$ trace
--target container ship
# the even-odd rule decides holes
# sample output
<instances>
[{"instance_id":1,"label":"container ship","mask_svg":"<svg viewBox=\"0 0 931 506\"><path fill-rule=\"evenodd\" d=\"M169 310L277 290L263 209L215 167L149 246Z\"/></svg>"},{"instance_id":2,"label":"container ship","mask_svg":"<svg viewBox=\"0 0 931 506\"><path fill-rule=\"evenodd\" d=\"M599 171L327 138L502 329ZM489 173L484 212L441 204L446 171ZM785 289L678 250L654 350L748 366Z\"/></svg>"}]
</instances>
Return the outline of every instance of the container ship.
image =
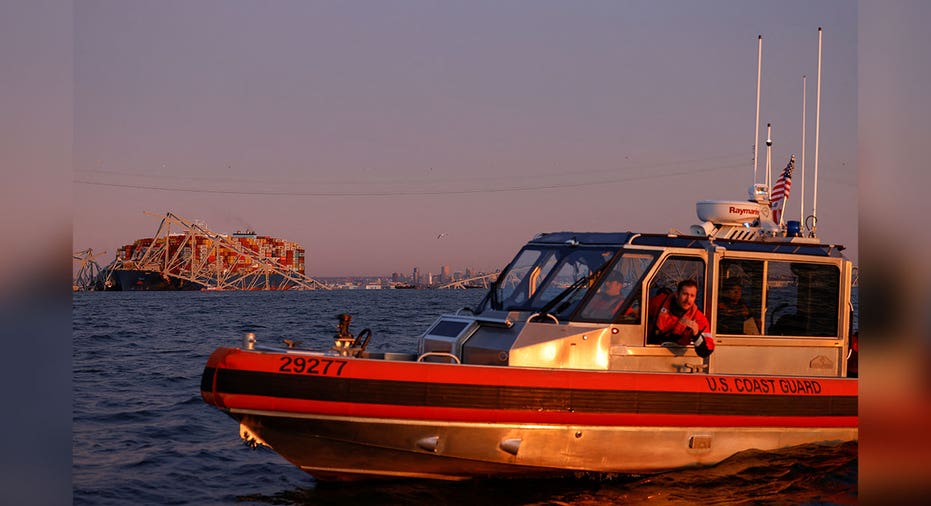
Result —
<instances>
[{"instance_id":1,"label":"container ship","mask_svg":"<svg viewBox=\"0 0 931 506\"><path fill-rule=\"evenodd\" d=\"M299 243L278 238L260 235L251 230L227 235L189 229L184 233L174 233L139 239L118 249L115 264L110 276L115 290L272 290L302 288L309 279L305 275L305 250Z\"/></svg>"}]
</instances>

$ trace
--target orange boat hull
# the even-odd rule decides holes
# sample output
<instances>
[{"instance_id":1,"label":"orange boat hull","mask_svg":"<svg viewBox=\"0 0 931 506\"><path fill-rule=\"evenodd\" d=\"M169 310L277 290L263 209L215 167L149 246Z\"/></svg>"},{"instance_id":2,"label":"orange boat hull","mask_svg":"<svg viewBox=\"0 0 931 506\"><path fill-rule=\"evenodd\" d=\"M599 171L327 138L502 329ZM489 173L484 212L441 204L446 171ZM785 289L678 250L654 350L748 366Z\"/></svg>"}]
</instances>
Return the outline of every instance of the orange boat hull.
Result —
<instances>
[{"instance_id":1,"label":"orange boat hull","mask_svg":"<svg viewBox=\"0 0 931 506\"><path fill-rule=\"evenodd\" d=\"M740 451L753 448L767 450L807 443L857 440L858 435L857 380L842 378L805 378L621 372L481 366L347 358L305 353L276 353L220 348L209 358L200 387L205 400L241 422L243 438L269 445L282 456L319 479L353 479L404 477L456 479L484 476L533 476L583 472L606 473L643 473L716 463Z\"/></svg>"}]
</instances>

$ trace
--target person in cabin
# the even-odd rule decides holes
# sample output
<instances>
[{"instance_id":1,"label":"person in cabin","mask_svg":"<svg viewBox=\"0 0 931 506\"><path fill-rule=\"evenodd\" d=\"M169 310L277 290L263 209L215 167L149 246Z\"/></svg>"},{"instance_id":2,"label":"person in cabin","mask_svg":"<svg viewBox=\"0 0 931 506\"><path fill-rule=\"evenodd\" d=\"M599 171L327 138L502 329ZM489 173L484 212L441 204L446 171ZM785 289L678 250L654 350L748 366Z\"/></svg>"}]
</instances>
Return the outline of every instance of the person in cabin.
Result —
<instances>
[{"instance_id":1,"label":"person in cabin","mask_svg":"<svg viewBox=\"0 0 931 506\"><path fill-rule=\"evenodd\" d=\"M713 338L702 334L711 330L708 320L698 308L695 303L698 292L698 283L692 279L686 279L678 283L676 292L659 294L650 301L648 326L649 330L648 344L661 344L667 342L672 342L685 346L694 342L696 351L700 356L705 357L709 356L714 348Z\"/></svg>"},{"instance_id":2,"label":"person in cabin","mask_svg":"<svg viewBox=\"0 0 931 506\"><path fill-rule=\"evenodd\" d=\"M607 275L607 278L594 297L589 303L585 309L586 315L597 316L603 318L607 318L613 316L624 300L626 298L622 295L622 291L625 285L623 277L620 272L613 271Z\"/></svg>"},{"instance_id":3,"label":"person in cabin","mask_svg":"<svg viewBox=\"0 0 931 506\"><path fill-rule=\"evenodd\" d=\"M749 307L742 299L742 287L740 279L736 277L725 278L718 300L717 325L717 333L730 334L759 334L759 323L753 316Z\"/></svg>"}]
</instances>

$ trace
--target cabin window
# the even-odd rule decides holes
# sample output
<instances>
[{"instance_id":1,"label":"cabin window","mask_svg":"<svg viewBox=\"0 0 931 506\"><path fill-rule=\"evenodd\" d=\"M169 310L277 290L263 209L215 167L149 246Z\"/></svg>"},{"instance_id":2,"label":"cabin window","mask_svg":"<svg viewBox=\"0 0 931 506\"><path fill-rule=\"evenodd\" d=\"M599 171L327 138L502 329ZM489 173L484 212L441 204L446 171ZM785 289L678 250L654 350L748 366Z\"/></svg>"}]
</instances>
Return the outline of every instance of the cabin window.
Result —
<instances>
[{"instance_id":1,"label":"cabin window","mask_svg":"<svg viewBox=\"0 0 931 506\"><path fill-rule=\"evenodd\" d=\"M718 296L716 304L716 333L721 334L744 335L756 335L761 333L762 325L762 303L764 262L755 260L733 260L729 259L721 261L718 279Z\"/></svg>"},{"instance_id":2,"label":"cabin window","mask_svg":"<svg viewBox=\"0 0 931 506\"><path fill-rule=\"evenodd\" d=\"M651 299L659 294L675 292L679 282L688 279L696 280L698 286L698 293L695 303L698 308L703 311L705 262L701 258L680 256L670 256L665 261L650 283L649 294Z\"/></svg>"},{"instance_id":3,"label":"cabin window","mask_svg":"<svg viewBox=\"0 0 931 506\"><path fill-rule=\"evenodd\" d=\"M550 275L545 278L544 283L540 286L539 293L534 295L533 301L547 303L574 284L590 277L594 271L601 267L609 260L614 252L609 250L579 248L566 253L560 260L558 265L551 269ZM583 288L588 288L588 283Z\"/></svg>"},{"instance_id":4,"label":"cabin window","mask_svg":"<svg viewBox=\"0 0 931 506\"><path fill-rule=\"evenodd\" d=\"M539 311L547 311L561 319L568 318L575 310L588 291L593 281L593 277L614 255L615 251L606 249L581 248L569 251L551 271L550 275L543 281L538 291L531 300L528 306L528 310Z\"/></svg>"},{"instance_id":5,"label":"cabin window","mask_svg":"<svg viewBox=\"0 0 931 506\"><path fill-rule=\"evenodd\" d=\"M655 255L636 253L625 253L603 276L597 289L580 313L579 318L584 321L607 322L614 322L626 324L639 324L641 320L641 279L655 260Z\"/></svg>"},{"instance_id":6,"label":"cabin window","mask_svg":"<svg viewBox=\"0 0 931 506\"><path fill-rule=\"evenodd\" d=\"M540 280L545 277L556 263L556 259L552 252L545 252L534 249L524 249L514 261L506 273L505 277L498 282L498 300L503 301L507 304L521 304L526 302L535 292Z\"/></svg>"},{"instance_id":7,"label":"cabin window","mask_svg":"<svg viewBox=\"0 0 931 506\"><path fill-rule=\"evenodd\" d=\"M695 306L703 312L705 263L703 259L695 257L677 256L671 256L666 259L650 282L648 294L649 300L647 305L649 314L647 329L647 344L659 344L657 336L653 336L655 323L654 319L660 310L665 298L672 297L677 290L679 283L686 280L692 280L697 283L698 289L695 302Z\"/></svg>"},{"instance_id":8,"label":"cabin window","mask_svg":"<svg viewBox=\"0 0 931 506\"><path fill-rule=\"evenodd\" d=\"M562 317L574 311L577 304L588 290L592 277L615 253L616 249L601 248L568 247L560 245L551 249L539 248L528 248L522 251L497 281L491 302L493 308L509 311L547 311Z\"/></svg>"},{"instance_id":9,"label":"cabin window","mask_svg":"<svg viewBox=\"0 0 931 506\"><path fill-rule=\"evenodd\" d=\"M836 337L838 333L838 309L840 274L838 266L797 262L778 262L770 261L767 266L766 291L767 310L765 326L765 333L769 335Z\"/></svg>"},{"instance_id":10,"label":"cabin window","mask_svg":"<svg viewBox=\"0 0 931 506\"><path fill-rule=\"evenodd\" d=\"M840 272L837 266L811 263L729 259L720 261L715 319L716 333L728 335L759 335L833 337L837 336L837 324Z\"/></svg>"}]
</instances>

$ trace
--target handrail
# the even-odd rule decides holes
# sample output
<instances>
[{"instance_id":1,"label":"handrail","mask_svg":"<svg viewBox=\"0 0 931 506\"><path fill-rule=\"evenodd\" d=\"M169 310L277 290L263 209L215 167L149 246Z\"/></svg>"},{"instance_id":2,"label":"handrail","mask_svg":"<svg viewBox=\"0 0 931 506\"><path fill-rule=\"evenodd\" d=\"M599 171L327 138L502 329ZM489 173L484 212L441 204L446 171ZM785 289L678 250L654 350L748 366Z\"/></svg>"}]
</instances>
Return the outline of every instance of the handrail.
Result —
<instances>
[{"instance_id":1,"label":"handrail","mask_svg":"<svg viewBox=\"0 0 931 506\"><path fill-rule=\"evenodd\" d=\"M528 323L535 318L542 315L546 316L552 319L557 325L560 323L557 317L551 314L552 313L545 312L547 313L535 313L529 316L527 320L527 324Z\"/></svg>"},{"instance_id":2,"label":"handrail","mask_svg":"<svg viewBox=\"0 0 931 506\"><path fill-rule=\"evenodd\" d=\"M474 316L473 320L480 323L491 325L496 325L503 326L507 328L513 327L513 322L509 319L500 319L478 316Z\"/></svg>"},{"instance_id":3,"label":"handrail","mask_svg":"<svg viewBox=\"0 0 931 506\"><path fill-rule=\"evenodd\" d=\"M439 356L443 357L452 358L457 364L461 364L459 357L451 353L443 352L427 352L422 354L417 358L417 362L422 362L425 357L432 356Z\"/></svg>"},{"instance_id":4,"label":"handrail","mask_svg":"<svg viewBox=\"0 0 931 506\"><path fill-rule=\"evenodd\" d=\"M502 326L508 328L513 327L513 322L509 319L494 318L476 315L464 315L459 313L460 310L451 315L443 315L446 316L454 316L466 319L482 324L497 326Z\"/></svg>"}]
</instances>

